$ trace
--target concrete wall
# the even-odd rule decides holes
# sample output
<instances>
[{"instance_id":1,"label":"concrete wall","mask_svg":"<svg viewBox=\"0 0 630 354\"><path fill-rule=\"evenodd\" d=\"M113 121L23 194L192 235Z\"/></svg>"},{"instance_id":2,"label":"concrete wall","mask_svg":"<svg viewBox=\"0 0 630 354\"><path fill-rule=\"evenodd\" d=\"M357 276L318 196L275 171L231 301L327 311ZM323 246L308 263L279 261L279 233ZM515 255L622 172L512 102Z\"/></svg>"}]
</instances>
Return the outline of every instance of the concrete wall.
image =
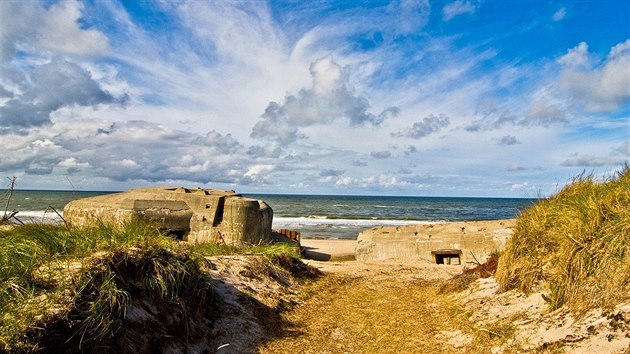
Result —
<instances>
[{"instance_id":1,"label":"concrete wall","mask_svg":"<svg viewBox=\"0 0 630 354\"><path fill-rule=\"evenodd\" d=\"M400 226L379 227L364 231L358 236L356 251L356 260L370 261L394 258L407 258L422 259L432 263L436 261L432 251L443 249L461 250L461 263L478 261L483 262L494 251L500 251L504 249L507 238L511 235L515 220L498 220L496 221L459 222L426 225L428 224Z\"/></svg>"}]
</instances>

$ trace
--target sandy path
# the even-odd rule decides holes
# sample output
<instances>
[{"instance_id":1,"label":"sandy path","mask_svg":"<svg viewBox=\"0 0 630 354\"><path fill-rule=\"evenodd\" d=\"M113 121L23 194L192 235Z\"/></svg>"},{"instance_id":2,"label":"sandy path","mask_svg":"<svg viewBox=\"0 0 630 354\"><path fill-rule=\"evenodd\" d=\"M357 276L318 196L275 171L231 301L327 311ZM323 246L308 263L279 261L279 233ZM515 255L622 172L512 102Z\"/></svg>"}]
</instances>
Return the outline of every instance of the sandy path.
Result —
<instances>
[{"instance_id":1,"label":"sandy path","mask_svg":"<svg viewBox=\"0 0 630 354\"><path fill-rule=\"evenodd\" d=\"M349 260L354 258L356 244L357 240L337 240L315 239L301 239L301 246L305 249L304 254L304 258L322 261L337 260Z\"/></svg>"},{"instance_id":2,"label":"sandy path","mask_svg":"<svg viewBox=\"0 0 630 354\"><path fill-rule=\"evenodd\" d=\"M284 315L293 328L284 335L263 344L259 349L263 353L287 353L291 352L314 353L335 353L342 352L373 353L456 352L459 345L448 340L470 342L473 338L460 332L453 332L453 328L460 326L460 318L444 315L451 311L446 297L437 294L442 279L448 278L454 273L461 271L461 267L399 261L369 263L353 261L345 262L320 262L312 260L308 263L328 273L309 290L313 293L304 304Z\"/></svg>"},{"instance_id":3,"label":"sandy path","mask_svg":"<svg viewBox=\"0 0 630 354\"><path fill-rule=\"evenodd\" d=\"M326 261L306 260L305 262L325 272L322 278L302 291L304 295L298 306L282 314L286 328L257 347L260 353L468 353L504 353L521 352L630 353L630 304L621 305L610 312L595 311L580 319L575 319L565 310L548 313L544 301L538 292L528 296L515 291L498 294L494 278L480 279L467 290L457 295L440 294L439 290L445 281L462 270L462 266L439 265L417 260L394 259L385 261L364 262L360 261ZM335 252L322 246L321 251Z\"/></svg>"}]
</instances>

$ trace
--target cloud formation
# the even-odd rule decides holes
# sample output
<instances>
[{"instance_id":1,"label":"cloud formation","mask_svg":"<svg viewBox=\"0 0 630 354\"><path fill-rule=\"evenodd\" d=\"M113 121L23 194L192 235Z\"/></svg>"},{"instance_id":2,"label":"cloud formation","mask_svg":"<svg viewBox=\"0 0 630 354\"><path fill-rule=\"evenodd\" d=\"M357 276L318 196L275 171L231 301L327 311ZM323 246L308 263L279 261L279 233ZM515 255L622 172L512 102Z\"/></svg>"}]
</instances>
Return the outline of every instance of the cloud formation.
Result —
<instances>
[{"instance_id":1,"label":"cloud formation","mask_svg":"<svg viewBox=\"0 0 630 354\"><path fill-rule=\"evenodd\" d=\"M376 159L386 159L392 156L391 152L387 151L374 151L376 152L371 152L370 155L371 156Z\"/></svg>"},{"instance_id":2,"label":"cloud formation","mask_svg":"<svg viewBox=\"0 0 630 354\"><path fill-rule=\"evenodd\" d=\"M29 51L34 50L47 50L62 54L75 55L97 55L104 54L108 48L108 40L106 36L95 29L86 28L78 23L84 6L82 2L71 0L53 4L47 8L41 3L34 1L0 1L0 18L4 19L0 24L0 52L3 59L10 58L18 48ZM12 22L7 19L20 19Z\"/></svg>"},{"instance_id":3,"label":"cloud formation","mask_svg":"<svg viewBox=\"0 0 630 354\"><path fill-rule=\"evenodd\" d=\"M431 6L428 0L394 0L389 4L388 9L393 15L398 34L411 34L423 28L427 24L431 10Z\"/></svg>"},{"instance_id":4,"label":"cloud formation","mask_svg":"<svg viewBox=\"0 0 630 354\"><path fill-rule=\"evenodd\" d=\"M552 19L557 22L558 22L564 19L566 15L566 8L563 7L559 9L553 14Z\"/></svg>"},{"instance_id":5,"label":"cloud formation","mask_svg":"<svg viewBox=\"0 0 630 354\"><path fill-rule=\"evenodd\" d=\"M524 113L523 119L515 121L516 124L523 126L541 126L548 127L555 124L568 122L568 108L561 106L561 104L552 101L547 97L542 97L539 99L535 99Z\"/></svg>"},{"instance_id":6,"label":"cloud formation","mask_svg":"<svg viewBox=\"0 0 630 354\"><path fill-rule=\"evenodd\" d=\"M561 7L556 4L542 4L536 15L522 16L524 4L505 6L474 0L450 0L439 4L425 0L388 0L383 2L205 1L149 2L36 0L28 1L0 1L0 29L0 93L1 171L24 179L29 188L64 188L66 177L88 189L122 189L147 184L197 184L256 193L274 192L374 194L517 195L532 189L546 190L585 166L609 170L629 155L620 148L629 108L627 64L630 44L619 25L623 12L609 4ZM567 17L584 25L581 39L570 28ZM587 20L594 17L611 19L605 23ZM509 189L529 182L530 189Z\"/></svg>"},{"instance_id":7,"label":"cloud formation","mask_svg":"<svg viewBox=\"0 0 630 354\"><path fill-rule=\"evenodd\" d=\"M614 149L607 155L601 156L579 153L577 152L572 154L560 164L563 166L568 167L598 167L612 165L622 165L630 162L630 143L626 141L620 146Z\"/></svg>"},{"instance_id":8,"label":"cloud formation","mask_svg":"<svg viewBox=\"0 0 630 354\"><path fill-rule=\"evenodd\" d=\"M345 172L345 170L330 169L327 169L320 171L319 176L323 177L334 176L339 176L344 174Z\"/></svg>"},{"instance_id":9,"label":"cloud formation","mask_svg":"<svg viewBox=\"0 0 630 354\"><path fill-rule=\"evenodd\" d=\"M258 138L263 138L285 144L298 140L298 128L329 123L343 118L351 125L357 126L367 124L378 126L387 118L397 116L399 112L398 107L388 107L377 115L369 112L370 105L367 98L355 94L352 86L349 81L349 68L341 66L333 61L332 55L328 55L312 63L309 69L313 81L311 89L301 89L297 95L289 95L285 97L284 103L270 102L260 120L252 129L251 137Z\"/></svg>"},{"instance_id":10,"label":"cloud formation","mask_svg":"<svg viewBox=\"0 0 630 354\"><path fill-rule=\"evenodd\" d=\"M51 124L51 113L63 107L80 106L97 106L101 104L116 103L123 103L127 100L126 96L115 98L108 92L102 89L99 83L92 78L90 73L76 64L66 60L56 58L45 64L36 67L30 75L14 75L20 79L11 83L20 89L13 93L12 98L0 106L0 133Z\"/></svg>"},{"instance_id":11,"label":"cloud formation","mask_svg":"<svg viewBox=\"0 0 630 354\"><path fill-rule=\"evenodd\" d=\"M566 54L559 58L558 63L563 67L560 75L561 87L589 112L611 112L630 103L630 38L612 47L606 59L600 62L594 56L589 53L588 46L584 41L577 46L568 50Z\"/></svg>"},{"instance_id":12,"label":"cloud formation","mask_svg":"<svg viewBox=\"0 0 630 354\"><path fill-rule=\"evenodd\" d=\"M507 135L497 139L496 138L498 146L499 145L503 145L508 146L512 145L521 144L521 142L514 136L510 135Z\"/></svg>"},{"instance_id":13,"label":"cloud formation","mask_svg":"<svg viewBox=\"0 0 630 354\"><path fill-rule=\"evenodd\" d=\"M420 121L416 122L409 128L392 134L392 136L397 137L407 137L415 139L419 139L425 137L442 129L446 127L451 123L449 117L444 114L435 115L431 114Z\"/></svg>"},{"instance_id":14,"label":"cloud formation","mask_svg":"<svg viewBox=\"0 0 630 354\"><path fill-rule=\"evenodd\" d=\"M477 7L478 6L471 1L465 0L457 0L448 4L443 8L442 13L442 17L444 21L449 21L455 17L464 14L471 14L475 12Z\"/></svg>"},{"instance_id":15,"label":"cloud formation","mask_svg":"<svg viewBox=\"0 0 630 354\"><path fill-rule=\"evenodd\" d=\"M70 122L61 122L42 129L33 128L28 136L8 134L3 137L13 154L0 157L0 171L22 169L28 174L34 175L57 174L81 174L103 177L119 182L132 181L157 182L169 180L182 180L197 183L250 183L254 180L260 180L263 170L255 168L256 162L238 155L245 155L243 151L244 147L229 134L225 135L213 131L199 135L171 129L163 126L145 121L135 121L110 123L90 120L77 120Z\"/></svg>"}]
</instances>

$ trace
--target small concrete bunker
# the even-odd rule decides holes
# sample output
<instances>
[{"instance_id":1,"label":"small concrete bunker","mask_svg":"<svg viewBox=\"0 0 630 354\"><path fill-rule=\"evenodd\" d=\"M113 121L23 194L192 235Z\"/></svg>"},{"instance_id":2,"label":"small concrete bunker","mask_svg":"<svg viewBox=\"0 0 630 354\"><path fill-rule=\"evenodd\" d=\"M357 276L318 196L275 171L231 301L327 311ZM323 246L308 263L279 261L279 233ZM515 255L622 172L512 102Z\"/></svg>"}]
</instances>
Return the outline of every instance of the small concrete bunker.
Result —
<instances>
[{"instance_id":1,"label":"small concrete bunker","mask_svg":"<svg viewBox=\"0 0 630 354\"><path fill-rule=\"evenodd\" d=\"M64 209L64 219L73 226L85 227L100 222L109 225L120 226L134 217L158 223L162 232L187 242L203 242L224 243L229 245L256 244L271 240L271 228L273 217L273 210L264 201L243 197L233 191L228 191L209 189L191 189L180 187L155 187L134 189L124 192L76 200L68 203Z\"/></svg>"},{"instance_id":2,"label":"small concrete bunker","mask_svg":"<svg viewBox=\"0 0 630 354\"><path fill-rule=\"evenodd\" d=\"M514 219L508 220L469 221L395 226L382 226L362 231L357 238L356 255L357 260L364 261L375 261L398 258L404 258L421 259L431 263L450 265L460 265L479 261L484 262L493 252L504 250L507 239L511 236L515 223Z\"/></svg>"}]
</instances>

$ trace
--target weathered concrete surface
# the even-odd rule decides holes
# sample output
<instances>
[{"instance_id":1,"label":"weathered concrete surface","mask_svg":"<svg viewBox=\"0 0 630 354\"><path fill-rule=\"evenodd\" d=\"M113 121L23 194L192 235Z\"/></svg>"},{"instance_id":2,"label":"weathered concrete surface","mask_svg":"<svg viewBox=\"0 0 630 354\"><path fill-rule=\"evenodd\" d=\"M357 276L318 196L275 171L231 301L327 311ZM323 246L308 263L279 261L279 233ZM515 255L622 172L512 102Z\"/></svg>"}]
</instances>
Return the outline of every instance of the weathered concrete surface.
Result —
<instances>
[{"instance_id":1,"label":"weathered concrete surface","mask_svg":"<svg viewBox=\"0 0 630 354\"><path fill-rule=\"evenodd\" d=\"M190 189L184 188L159 187L135 189L126 192L81 199L68 203L64 209L64 219L72 225L79 226L88 226L101 222L109 225L120 226L134 217L157 222L165 233L170 234L189 242L204 242L225 243L230 245L245 244L254 244L270 241L273 211L265 202L240 196L232 191L205 189Z\"/></svg>"},{"instance_id":2,"label":"weathered concrete surface","mask_svg":"<svg viewBox=\"0 0 630 354\"><path fill-rule=\"evenodd\" d=\"M506 220L462 222L453 222L437 224L425 224L401 226L389 226L373 228L360 233L357 240L356 253L357 260L369 261L396 258L406 258L423 259L435 264L436 260L431 251L443 249L462 250L460 262L463 264L474 261L473 256L482 263L494 251L500 251L504 249L506 240L511 234L516 220Z\"/></svg>"}]
</instances>

